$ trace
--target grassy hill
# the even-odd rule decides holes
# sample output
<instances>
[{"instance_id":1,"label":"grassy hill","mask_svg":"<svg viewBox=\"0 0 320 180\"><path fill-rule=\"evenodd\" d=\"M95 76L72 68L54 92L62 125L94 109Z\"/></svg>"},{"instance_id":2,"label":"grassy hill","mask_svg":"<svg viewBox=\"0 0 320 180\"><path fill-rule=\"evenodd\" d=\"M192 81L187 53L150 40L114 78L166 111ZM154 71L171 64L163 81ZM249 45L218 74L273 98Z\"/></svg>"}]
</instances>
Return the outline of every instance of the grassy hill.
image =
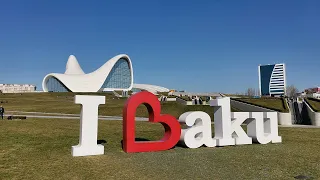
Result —
<instances>
[{"instance_id":1,"label":"grassy hill","mask_svg":"<svg viewBox=\"0 0 320 180\"><path fill-rule=\"evenodd\" d=\"M240 101L251 104L258 106L263 107L274 110L280 112L289 112L289 108L286 103L284 99L282 98L238 98L233 100Z\"/></svg>"},{"instance_id":2,"label":"grassy hill","mask_svg":"<svg viewBox=\"0 0 320 180\"><path fill-rule=\"evenodd\" d=\"M127 99L128 98L119 98L110 93L25 93L23 94L0 94L0 101L5 108L6 111L16 111L39 112L58 113L79 114L81 109L80 105L74 103L74 97L76 94L95 95L101 95L106 97L106 103L99 106L99 115L114 116L122 116L123 107ZM178 118L182 113L189 111L202 111L207 112L213 119L213 108L209 106L200 105L194 106L186 106L176 102L161 102L162 109L161 114L170 114ZM148 115L146 107L142 105L140 105L136 112L136 116L143 117L147 117ZM237 111L233 107L231 111Z\"/></svg>"},{"instance_id":3,"label":"grassy hill","mask_svg":"<svg viewBox=\"0 0 320 180\"><path fill-rule=\"evenodd\" d=\"M305 99L311 107L315 112L320 112L320 100L312 98L307 98Z\"/></svg>"}]
</instances>

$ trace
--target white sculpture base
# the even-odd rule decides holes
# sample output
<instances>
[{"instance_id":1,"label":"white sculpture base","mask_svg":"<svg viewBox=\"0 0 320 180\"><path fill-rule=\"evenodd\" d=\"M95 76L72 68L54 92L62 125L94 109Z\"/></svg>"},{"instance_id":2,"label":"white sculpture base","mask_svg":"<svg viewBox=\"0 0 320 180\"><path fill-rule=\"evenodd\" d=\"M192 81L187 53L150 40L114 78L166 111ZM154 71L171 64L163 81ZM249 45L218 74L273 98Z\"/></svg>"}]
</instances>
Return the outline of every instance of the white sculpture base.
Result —
<instances>
[{"instance_id":1,"label":"white sculpture base","mask_svg":"<svg viewBox=\"0 0 320 180\"><path fill-rule=\"evenodd\" d=\"M81 156L98 155L103 155L104 153L104 147L105 146L97 144L99 145L96 145L96 147L90 147L90 146L85 148L82 146L76 145L78 146L72 146L72 156Z\"/></svg>"}]
</instances>

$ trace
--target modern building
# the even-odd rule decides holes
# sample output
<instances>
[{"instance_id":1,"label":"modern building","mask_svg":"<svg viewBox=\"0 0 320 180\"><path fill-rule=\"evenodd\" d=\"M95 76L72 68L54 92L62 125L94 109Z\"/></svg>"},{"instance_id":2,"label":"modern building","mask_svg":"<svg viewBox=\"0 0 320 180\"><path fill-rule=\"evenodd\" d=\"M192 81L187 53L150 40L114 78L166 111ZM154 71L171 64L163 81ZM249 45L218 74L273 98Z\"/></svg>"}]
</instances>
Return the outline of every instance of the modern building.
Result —
<instances>
[{"instance_id":1,"label":"modern building","mask_svg":"<svg viewBox=\"0 0 320 180\"><path fill-rule=\"evenodd\" d=\"M132 91L135 92L143 91L143 90L151 92L154 94L157 94L159 92L169 92L169 90L170 89L159 86L147 84L133 84L133 86Z\"/></svg>"},{"instance_id":2,"label":"modern building","mask_svg":"<svg viewBox=\"0 0 320 180\"><path fill-rule=\"evenodd\" d=\"M51 73L45 76L42 83L42 87L44 92L92 92L115 91L121 91L125 92L129 91L133 88L136 90L145 90L150 91L154 93L166 91L170 91L166 88L152 85L137 84L133 84L133 72L132 63L128 55L121 54L112 58L103 65L98 69L86 75L80 66L75 56L70 55L67 63L65 72L63 74L57 73Z\"/></svg>"},{"instance_id":3,"label":"modern building","mask_svg":"<svg viewBox=\"0 0 320 180\"><path fill-rule=\"evenodd\" d=\"M35 85L27 84L0 84L0 92L3 93L21 93L30 92L34 92L36 91L36 87Z\"/></svg>"},{"instance_id":4,"label":"modern building","mask_svg":"<svg viewBox=\"0 0 320 180\"><path fill-rule=\"evenodd\" d=\"M286 71L285 64L275 64L269 65L271 64L267 65L260 65L258 66L259 78L259 88L260 96L278 96L285 95L286 93Z\"/></svg>"},{"instance_id":5,"label":"modern building","mask_svg":"<svg viewBox=\"0 0 320 180\"><path fill-rule=\"evenodd\" d=\"M305 89L306 94L316 93L320 93L320 87L313 87L315 88L311 88Z\"/></svg>"},{"instance_id":6,"label":"modern building","mask_svg":"<svg viewBox=\"0 0 320 180\"><path fill-rule=\"evenodd\" d=\"M304 92L307 97L310 97L320 99L320 87L313 87L315 88L311 88L305 89L305 90Z\"/></svg>"}]
</instances>

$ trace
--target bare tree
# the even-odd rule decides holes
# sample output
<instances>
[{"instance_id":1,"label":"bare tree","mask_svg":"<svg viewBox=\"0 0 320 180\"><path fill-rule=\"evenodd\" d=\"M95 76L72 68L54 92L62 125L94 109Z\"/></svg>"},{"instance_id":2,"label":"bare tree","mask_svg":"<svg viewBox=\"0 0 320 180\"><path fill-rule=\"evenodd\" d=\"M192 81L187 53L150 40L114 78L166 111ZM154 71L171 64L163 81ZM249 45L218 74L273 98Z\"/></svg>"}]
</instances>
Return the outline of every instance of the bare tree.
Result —
<instances>
[{"instance_id":1,"label":"bare tree","mask_svg":"<svg viewBox=\"0 0 320 180\"><path fill-rule=\"evenodd\" d=\"M256 89L255 94L255 96L259 96L260 94L260 93L259 89Z\"/></svg>"},{"instance_id":2,"label":"bare tree","mask_svg":"<svg viewBox=\"0 0 320 180\"><path fill-rule=\"evenodd\" d=\"M293 85L291 85L287 87L286 90L286 94L288 97L292 97L296 96L296 94L300 91Z\"/></svg>"},{"instance_id":3,"label":"bare tree","mask_svg":"<svg viewBox=\"0 0 320 180\"><path fill-rule=\"evenodd\" d=\"M253 88L248 88L245 93L246 96L252 97L256 95L256 90Z\"/></svg>"}]
</instances>

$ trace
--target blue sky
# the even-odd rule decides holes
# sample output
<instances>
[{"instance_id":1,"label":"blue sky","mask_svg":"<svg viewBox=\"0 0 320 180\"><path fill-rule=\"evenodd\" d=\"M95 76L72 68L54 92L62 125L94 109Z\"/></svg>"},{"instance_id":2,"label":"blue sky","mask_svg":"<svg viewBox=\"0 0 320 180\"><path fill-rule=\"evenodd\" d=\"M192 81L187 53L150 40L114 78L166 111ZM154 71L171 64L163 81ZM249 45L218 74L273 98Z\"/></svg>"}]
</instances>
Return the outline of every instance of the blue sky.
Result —
<instances>
[{"instance_id":1,"label":"blue sky","mask_svg":"<svg viewBox=\"0 0 320 180\"><path fill-rule=\"evenodd\" d=\"M320 51L320 1L316 0L301 1L295 0L270 0L266 1L248 0L207 0L199 1L193 0L185 1L161 0L118 1L114 0L88 1L66 1L60 0L48 1L38 0L20 1L14 0L6 1L0 0L0 83L26 83L35 84L40 90L42 80L45 75L51 72L63 73L69 54L75 55L86 73L95 70L111 58L121 53L128 54L133 61L134 77L135 83L148 83L181 90L204 92L221 92L230 93L243 92L249 87L258 88L258 64L286 63L288 84L294 84L299 90L319 85Z\"/></svg>"}]
</instances>

